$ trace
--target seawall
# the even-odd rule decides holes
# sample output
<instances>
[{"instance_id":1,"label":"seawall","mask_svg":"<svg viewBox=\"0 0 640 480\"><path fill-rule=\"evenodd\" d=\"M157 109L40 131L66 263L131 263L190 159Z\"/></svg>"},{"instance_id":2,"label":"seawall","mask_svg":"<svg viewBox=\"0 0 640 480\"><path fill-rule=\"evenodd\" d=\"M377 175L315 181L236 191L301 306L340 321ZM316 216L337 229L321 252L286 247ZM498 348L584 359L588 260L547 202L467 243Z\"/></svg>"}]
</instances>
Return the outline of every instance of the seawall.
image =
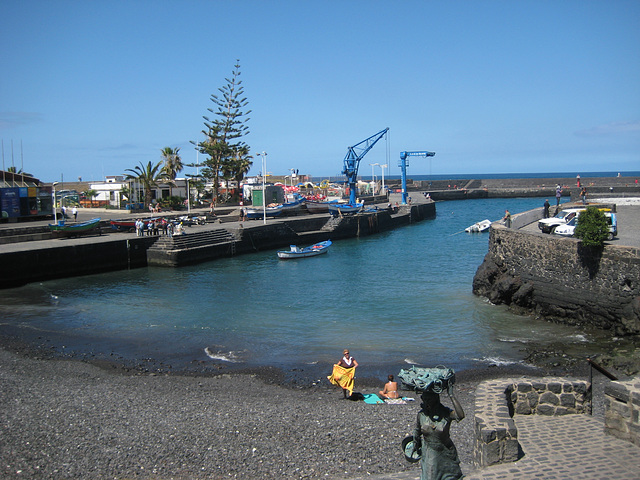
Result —
<instances>
[{"instance_id":1,"label":"seawall","mask_svg":"<svg viewBox=\"0 0 640 480\"><path fill-rule=\"evenodd\" d=\"M398 214L393 214L387 209L334 219L326 215L314 215L268 220L266 225L259 221L216 223L191 228L184 237L198 240L194 244L182 247L171 244L166 248L155 248L156 244L167 237L140 237L127 233L111 233L104 235L54 240L45 240L8 244L0 247L0 288L11 288L37 281L143 267L150 265L176 267L213 260L222 257L285 247L291 244L304 244L326 239L336 240L354 237L371 235L434 217L436 213L435 202L428 201L400 207ZM221 240L207 237L204 233L218 230L229 237Z\"/></svg>"},{"instance_id":2,"label":"seawall","mask_svg":"<svg viewBox=\"0 0 640 480\"><path fill-rule=\"evenodd\" d=\"M640 334L640 248L607 244L599 253L582 247L580 240L524 231L494 223L490 231L489 250L473 279L473 293L486 297L493 303L504 304L538 314L548 319L571 324L587 324L610 330L617 335ZM536 213L526 212L531 218L535 218Z\"/></svg>"}]
</instances>

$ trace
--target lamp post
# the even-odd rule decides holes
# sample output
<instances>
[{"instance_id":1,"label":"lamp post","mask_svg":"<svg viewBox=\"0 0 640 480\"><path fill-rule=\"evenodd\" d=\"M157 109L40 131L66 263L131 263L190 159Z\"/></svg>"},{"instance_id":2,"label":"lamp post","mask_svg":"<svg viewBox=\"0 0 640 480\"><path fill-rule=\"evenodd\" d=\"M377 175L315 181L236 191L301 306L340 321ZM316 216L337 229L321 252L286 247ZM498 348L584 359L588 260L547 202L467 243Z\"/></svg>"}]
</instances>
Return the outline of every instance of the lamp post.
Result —
<instances>
[{"instance_id":1,"label":"lamp post","mask_svg":"<svg viewBox=\"0 0 640 480\"><path fill-rule=\"evenodd\" d=\"M387 163L382 165L378 165L381 167L382 175L382 192L384 195L385 191L384 172L384 169L388 167Z\"/></svg>"},{"instance_id":2,"label":"lamp post","mask_svg":"<svg viewBox=\"0 0 640 480\"><path fill-rule=\"evenodd\" d=\"M56 198L56 192L55 188L57 184L58 185L59 182L53 182L52 187L53 185L53 206L54 220L54 224L57 225L57 217Z\"/></svg>"},{"instance_id":3,"label":"lamp post","mask_svg":"<svg viewBox=\"0 0 640 480\"><path fill-rule=\"evenodd\" d=\"M187 196L188 215L189 213L190 215L190 192L189 183L189 179L187 176L186 180Z\"/></svg>"},{"instance_id":4,"label":"lamp post","mask_svg":"<svg viewBox=\"0 0 640 480\"><path fill-rule=\"evenodd\" d=\"M263 224L267 225L266 224L266 201L265 188L266 166L266 159L267 153L263 151L263 152L257 155L262 156L262 192L263 214Z\"/></svg>"},{"instance_id":5,"label":"lamp post","mask_svg":"<svg viewBox=\"0 0 640 480\"><path fill-rule=\"evenodd\" d=\"M379 163L371 163L372 171L372 184L373 182L372 191L372 195L375 196L375 179L374 168L375 166L379 166Z\"/></svg>"}]
</instances>

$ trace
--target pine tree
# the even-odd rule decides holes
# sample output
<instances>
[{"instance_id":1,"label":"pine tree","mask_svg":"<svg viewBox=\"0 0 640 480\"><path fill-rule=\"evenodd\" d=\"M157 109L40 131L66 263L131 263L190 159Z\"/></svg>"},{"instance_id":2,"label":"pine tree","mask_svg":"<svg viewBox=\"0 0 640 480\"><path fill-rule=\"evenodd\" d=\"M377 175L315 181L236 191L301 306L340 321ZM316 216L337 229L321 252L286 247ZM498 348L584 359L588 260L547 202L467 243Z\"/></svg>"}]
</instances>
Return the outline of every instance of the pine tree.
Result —
<instances>
[{"instance_id":1,"label":"pine tree","mask_svg":"<svg viewBox=\"0 0 640 480\"><path fill-rule=\"evenodd\" d=\"M249 133L248 125L250 110L243 110L248 104L241 81L239 60L237 60L231 78L225 78L227 84L219 89L220 96L212 94L211 99L215 107L206 109L215 116L211 117L203 116L205 128L202 132L206 139L198 144L199 151L209 157L203 164L202 175L213 182L213 203L217 201L220 175L224 173L225 177L236 178L238 169L236 165L236 151L249 151L249 147L240 139Z\"/></svg>"}]
</instances>

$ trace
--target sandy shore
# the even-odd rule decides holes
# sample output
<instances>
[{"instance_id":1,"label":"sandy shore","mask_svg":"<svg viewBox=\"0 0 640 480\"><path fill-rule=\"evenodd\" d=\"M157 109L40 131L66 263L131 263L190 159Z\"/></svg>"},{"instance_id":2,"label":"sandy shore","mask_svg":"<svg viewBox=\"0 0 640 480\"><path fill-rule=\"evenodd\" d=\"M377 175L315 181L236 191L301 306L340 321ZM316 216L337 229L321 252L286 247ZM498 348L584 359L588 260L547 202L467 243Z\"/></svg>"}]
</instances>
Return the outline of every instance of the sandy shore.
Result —
<instances>
[{"instance_id":1,"label":"sandy shore","mask_svg":"<svg viewBox=\"0 0 640 480\"><path fill-rule=\"evenodd\" d=\"M273 372L211 376L152 375L126 374L114 366L101 367L76 360L36 359L0 348L0 477L5 478L129 478L196 479L250 478L293 479L318 478L341 479L418 469L404 460L399 446L402 439L412 431L420 401L402 405L373 405L341 399L341 392L324 380L315 386L279 385L278 375ZM462 372L458 374L457 395L468 417L452 427L452 436L458 448L464 473L472 472L474 394L477 383L488 377L510 376L515 371L488 369L482 372ZM373 393L382 385L368 385L361 382L355 389L364 393Z\"/></svg>"}]
</instances>

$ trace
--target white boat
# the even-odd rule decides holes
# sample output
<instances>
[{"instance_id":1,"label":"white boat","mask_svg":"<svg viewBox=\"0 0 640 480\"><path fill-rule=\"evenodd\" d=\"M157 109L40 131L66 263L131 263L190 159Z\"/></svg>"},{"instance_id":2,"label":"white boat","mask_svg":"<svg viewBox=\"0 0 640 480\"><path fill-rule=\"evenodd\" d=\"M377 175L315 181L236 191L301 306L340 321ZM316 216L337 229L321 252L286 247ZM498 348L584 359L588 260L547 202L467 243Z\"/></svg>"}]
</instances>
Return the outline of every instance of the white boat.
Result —
<instances>
[{"instance_id":1,"label":"white boat","mask_svg":"<svg viewBox=\"0 0 640 480\"><path fill-rule=\"evenodd\" d=\"M308 247L300 248L295 245L290 245L290 250L286 250L278 251L277 254L280 259L284 259L301 258L315 256L326 253L332 242L328 240L313 245Z\"/></svg>"},{"instance_id":2,"label":"white boat","mask_svg":"<svg viewBox=\"0 0 640 480\"><path fill-rule=\"evenodd\" d=\"M267 206L266 208L258 207L246 208L245 212L247 219L262 219L266 211L266 217L269 218L277 217L283 213L282 207L283 206L279 204L274 206Z\"/></svg>"},{"instance_id":3,"label":"white boat","mask_svg":"<svg viewBox=\"0 0 640 480\"><path fill-rule=\"evenodd\" d=\"M482 232L486 231L489 229L492 222L490 220L486 219L469 226L464 230L469 233Z\"/></svg>"}]
</instances>

